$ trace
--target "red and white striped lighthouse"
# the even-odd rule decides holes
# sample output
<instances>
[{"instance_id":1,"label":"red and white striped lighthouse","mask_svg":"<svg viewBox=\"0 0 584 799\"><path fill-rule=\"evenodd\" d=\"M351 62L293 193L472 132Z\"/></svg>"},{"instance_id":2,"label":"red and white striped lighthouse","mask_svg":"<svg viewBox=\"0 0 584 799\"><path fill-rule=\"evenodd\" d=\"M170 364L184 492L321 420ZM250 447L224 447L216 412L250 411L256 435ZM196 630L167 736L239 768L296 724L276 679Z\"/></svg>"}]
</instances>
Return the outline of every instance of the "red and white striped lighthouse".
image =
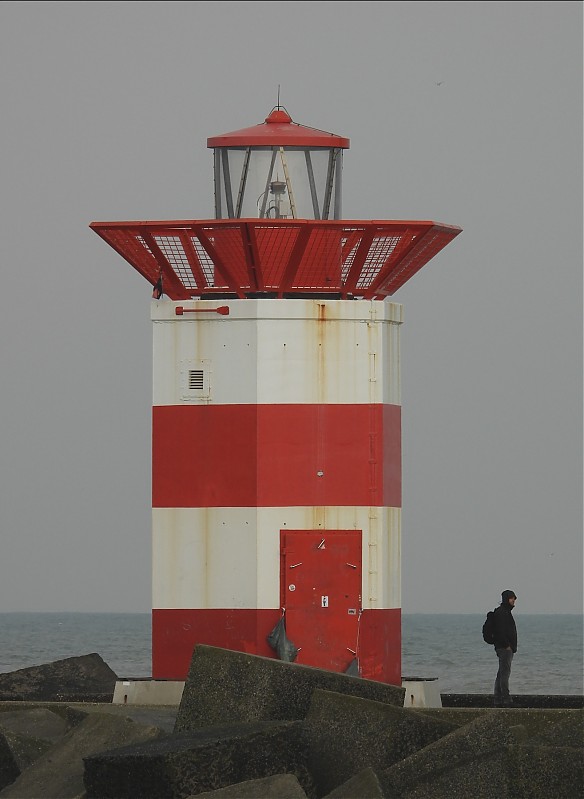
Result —
<instances>
[{"instance_id":1,"label":"red and white striped lighthouse","mask_svg":"<svg viewBox=\"0 0 584 799\"><path fill-rule=\"evenodd\" d=\"M90 226L155 286L151 310L153 325L153 425L152 451L153 576L153 679L184 680L197 642L277 658L268 638L278 623L296 654L295 662L401 685L401 460L400 331L403 307L386 299L461 231L457 227L425 221L341 220L342 153L350 144L345 138L294 123L285 110L277 106L261 125L208 139L214 152L215 220L99 223Z\"/></svg>"}]
</instances>

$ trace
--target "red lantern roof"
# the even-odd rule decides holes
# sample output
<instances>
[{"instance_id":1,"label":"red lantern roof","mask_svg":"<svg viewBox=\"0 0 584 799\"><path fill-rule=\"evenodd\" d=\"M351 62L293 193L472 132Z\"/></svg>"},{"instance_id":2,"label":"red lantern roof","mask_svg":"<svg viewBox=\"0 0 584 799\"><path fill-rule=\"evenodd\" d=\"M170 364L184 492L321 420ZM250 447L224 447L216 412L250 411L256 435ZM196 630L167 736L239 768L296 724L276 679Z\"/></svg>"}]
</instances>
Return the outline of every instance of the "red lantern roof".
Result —
<instances>
[{"instance_id":1,"label":"red lantern roof","mask_svg":"<svg viewBox=\"0 0 584 799\"><path fill-rule=\"evenodd\" d=\"M207 143L208 148L226 147L269 146L285 146L335 148L347 149L350 145L349 139L338 135L295 123L283 108L277 107L272 111L262 124L208 138Z\"/></svg>"}]
</instances>

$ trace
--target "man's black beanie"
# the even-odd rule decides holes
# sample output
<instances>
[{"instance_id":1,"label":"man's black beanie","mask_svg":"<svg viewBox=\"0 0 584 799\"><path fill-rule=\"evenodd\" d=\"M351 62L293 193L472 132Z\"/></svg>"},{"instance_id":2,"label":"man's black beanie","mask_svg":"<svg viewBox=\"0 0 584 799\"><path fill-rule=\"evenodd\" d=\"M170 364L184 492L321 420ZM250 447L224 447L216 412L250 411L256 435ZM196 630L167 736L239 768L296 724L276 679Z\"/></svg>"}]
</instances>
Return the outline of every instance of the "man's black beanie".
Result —
<instances>
[{"instance_id":1,"label":"man's black beanie","mask_svg":"<svg viewBox=\"0 0 584 799\"><path fill-rule=\"evenodd\" d=\"M511 598L517 598L515 593L510 590L506 590L502 592L502 600L503 604L508 604L508 600Z\"/></svg>"}]
</instances>

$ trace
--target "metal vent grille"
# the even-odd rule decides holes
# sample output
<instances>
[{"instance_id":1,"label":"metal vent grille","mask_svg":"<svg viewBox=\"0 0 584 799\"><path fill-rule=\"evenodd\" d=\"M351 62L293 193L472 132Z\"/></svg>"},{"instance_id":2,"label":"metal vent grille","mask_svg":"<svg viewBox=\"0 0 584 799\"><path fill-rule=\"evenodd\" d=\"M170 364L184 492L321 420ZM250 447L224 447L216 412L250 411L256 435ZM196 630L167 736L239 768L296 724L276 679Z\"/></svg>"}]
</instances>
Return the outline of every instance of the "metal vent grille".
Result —
<instances>
[{"instance_id":1,"label":"metal vent grille","mask_svg":"<svg viewBox=\"0 0 584 799\"><path fill-rule=\"evenodd\" d=\"M210 401L211 389L210 383L211 363L209 359L185 359L180 361L180 369L178 375L178 385L177 385L179 401L195 403Z\"/></svg>"},{"instance_id":2,"label":"metal vent grille","mask_svg":"<svg viewBox=\"0 0 584 799\"><path fill-rule=\"evenodd\" d=\"M189 390L194 391L203 391L204 385L204 371L201 369L190 369L188 375L188 386Z\"/></svg>"}]
</instances>

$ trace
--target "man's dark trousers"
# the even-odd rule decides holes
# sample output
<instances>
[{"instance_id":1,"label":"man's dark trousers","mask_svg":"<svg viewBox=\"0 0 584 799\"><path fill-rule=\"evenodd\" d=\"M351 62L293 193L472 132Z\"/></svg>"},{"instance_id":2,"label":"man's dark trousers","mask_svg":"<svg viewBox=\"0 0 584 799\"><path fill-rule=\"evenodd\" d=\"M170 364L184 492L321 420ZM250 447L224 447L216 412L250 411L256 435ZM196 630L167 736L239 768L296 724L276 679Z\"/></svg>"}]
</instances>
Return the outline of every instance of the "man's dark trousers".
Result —
<instances>
[{"instance_id":1,"label":"man's dark trousers","mask_svg":"<svg viewBox=\"0 0 584 799\"><path fill-rule=\"evenodd\" d=\"M496 648L496 653L499 659L499 667L494 686L494 702L495 706L507 706L512 704L509 691L509 682L513 653L511 649L500 648Z\"/></svg>"}]
</instances>

